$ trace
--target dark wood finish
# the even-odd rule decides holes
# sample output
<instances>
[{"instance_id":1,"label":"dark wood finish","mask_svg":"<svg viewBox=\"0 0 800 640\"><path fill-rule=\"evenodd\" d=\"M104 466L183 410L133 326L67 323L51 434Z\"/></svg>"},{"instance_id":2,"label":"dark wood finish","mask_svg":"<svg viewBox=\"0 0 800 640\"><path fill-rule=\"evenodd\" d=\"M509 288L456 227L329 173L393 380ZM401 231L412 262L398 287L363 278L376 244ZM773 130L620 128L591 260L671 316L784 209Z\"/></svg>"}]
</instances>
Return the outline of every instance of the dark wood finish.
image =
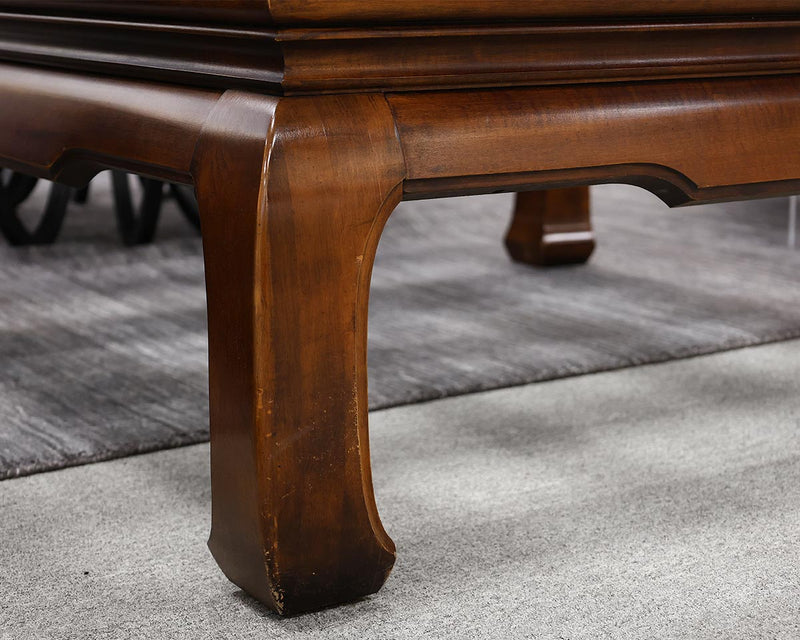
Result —
<instances>
[{"instance_id":1,"label":"dark wood finish","mask_svg":"<svg viewBox=\"0 0 800 640\"><path fill-rule=\"evenodd\" d=\"M135 203L131 192L129 176L125 171L113 171L112 176L112 183L118 232L124 244L130 246L150 243L154 239L164 197L164 185L161 181L149 178L141 178L142 188L142 196L140 201Z\"/></svg>"},{"instance_id":2,"label":"dark wood finish","mask_svg":"<svg viewBox=\"0 0 800 640\"><path fill-rule=\"evenodd\" d=\"M427 3L416 0L248 0L103 0L0 0L0 7L29 13L54 12L79 15L124 17L157 21L161 20L206 21L229 23L294 25L301 24L330 24L442 22L460 21L499 22L569 18L638 17L698 15L729 15L790 14L798 11L795 0L653 0L551 0L431 0Z\"/></svg>"},{"instance_id":3,"label":"dark wood finish","mask_svg":"<svg viewBox=\"0 0 800 640\"><path fill-rule=\"evenodd\" d=\"M169 183L169 195L175 201L188 223L198 231L200 231L200 220L199 207L193 189L189 186L173 183Z\"/></svg>"},{"instance_id":4,"label":"dark wood finish","mask_svg":"<svg viewBox=\"0 0 800 640\"><path fill-rule=\"evenodd\" d=\"M49 185L49 192L45 208L38 220L32 225L25 224L19 215L19 208L32 193L38 182L36 178L5 170L0 170L0 232L7 242L15 246L49 244L56 241L66 215L68 206L71 200L79 201L78 194L69 187L55 183ZM7 173L8 177L3 176Z\"/></svg>"},{"instance_id":5,"label":"dark wood finish","mask_svg":"<svg viewBox=\"0 0 800 640\"><path fill-rule=\"evenodd\" d=\"M383 96L324 97L283 102L230 91L224 95L200 136L193 167L202 217L209 311L212 447L213 524L210 547L227 577L279 613L297 613L364 596L380 589L394 562L394 545L381 526L372 492L367 429L367 304L372 263L383 224L402 196L403 161L390 110Z\"/></svg>"},{"instance_id":6,"label":"dark wood finish","mask_svg":"<svg viewBox=\"0 0 800 640\"><path fill-rule=\"evenodd\" d=\"M38 181L36 178L3 169L0 169L0 198L5 206L15 208L27 199L31 194L35 188Z\"/></svg>"},{"instance_id":7,"label":"dark wood finish","mask_svg":"<svg viewBox=\"0 0 800 640\"><path fill-rule=\"evenodd\" d=\"M61 184L48 182L49 195L41 216L33 222L20 219L19 208L32 193L39 180L21 173L0 169L0 233L9 244L17 246L48 244L56 242L67 213L69 203L86 204L89 197L89 185L78 189ZM129 174L123 171L113 170L112 175L114 206L119 233L123 243L130 246L150 242L154 239L163 202L167 198L173 198L189 224L199 231L200 220L197 202L191 186L172 183L167 184L155 179L140 177L136 181L141 184L141 198L136 202L131 190Z\"/></svg>"},{"instance_id":8,"label":"dark wood finish","mask_svg":"<svg viewBox=\"0 0 800 640\"><path fill-rule=\"evenodd\" d=\"M789 194L800 191L797 164L790 159L800 140L800 76L774 77L517 89L389 95L407 164L406 195L413 198L524 189L528 187L625 182L646 188L670 205Z\"/></svg>"},{"instance_id":9,"label":"dark wood finish","mask_svg":"<svg viewBox=\"0 0 800 640\"><path fill-rule=\"evenodd\" d=\"M585 263L595 249L595 240L590 217L590 195L588 187L571 187L573 188L522 192L517 195L512 221L505 238L505 245L510 255L515 261L538 266Z\"/></svg>"},{"instance_id":10,"label":"dark wood finish","mask_svg":"<svg viewBox=\"0 0 800 640\"><path fill-rule=\"evenodd\" d=\"M157 23L161 21L206 22L227 24L234 23L250 25L271 23L269 0L61 0L0 0L0 9L29 14L53 14L96 17L124 18Z\"/></svg>"},{"instance_id":11,"label":"dark wood finish","mask_svg":"<svg viewBox=\"0 0 800 640\"><path fill-rule=\"evenodd\" d=\"M68 204L74 198L74 189L64 185L55 183L50 185L50 189L45 207L39 219L30 228L19 218L17 207L12 205L0 195L0 231L5 239L12 245L17 246L51 244L56 240L66 216Z\"/></svg>"},{"instance_id":12,"label":"dark wood finish","mask_svg":"<svg viewBox=\"0 0 800 640\"><path fill-rule=\"evenodd\" d=\"M215 91L176 87L117 79L68 74L14 65L0 65L0 124L0 157L4 167L79 187L85 186L96 173L104 169L117 168L175 182L192 183L190 168L198 135L222 93Z\"/></svg>"},{"instance_id":13,"label":"dark wood finish","mask_svg":"<svg viewBox=\"0 0 800 640\"><path fill-rule=\"evenodd\" d=\"M325 92L357 92L623 81L689 77L746 76L800 71L800 20L699 18L645 23L570 21L556 24L464 25L397 27L276 28L185 24L159 24L0 13L0 59L227 89L235 87L288 95Z\"/></svg>"},{"instance_id":14,"label":"dark wood finish","mask_svg":"<svg viewBox=\"0 0 800 640\"><path fill-rule=\"evenodd\" d=\"M213 87L259 87L263 90L279 92L283 76L283 62L273 32L255 29L228 29L219 27L175 24L163 25L80 19L69 17L33 16L2 13L0 17L0 59L57 67L62 67L159 80L166 80Z\"/></svg>"},{"instance_id":15,"label":"dark wood finish","mask_svg":"<svg viewBox=\"0 0 800 640\"><path fill-rule=\"evenodd\" d=\"M100 169L113 168L196 186L200 206L208 287L213 506L211 550L230 579L280 614L303 612L373 593L382 585L394 561L394 546L381 526L372 492L367 428L366 359L367 305L371 268L383 224L399 200L508 190L521 191L619 181L643 186L670 204L800 193L800 73L797 20L767 14L793 11L795 2L672 1L668 3L572 0L556 3L502 0L417 3L303 0L175 2L0 1L5 9L59 11L70 17L0 18L0 55L27 62L29 66L0 64L0 166L82 187ZM587 213L583 205L570 209L547 195L523 195L510 242L522 260L555 255L554 232L585 232L588 219L565 221L564 216ZM451 19L457 12L461 19L527 19L517 25L433 26L425 21ZM46 70L29 63L76 66L80 74ZM150 81L88 75L91 70L145 77ZM379 22L422 21L413 28L375 27ZM268 96L265 92L338 92L332 95ZM531 222L536 197L545 197L539 222ZM192 88L164 82L211 83L218 89ZM720 12L728 17L698 22L697 15ZM563 16L567 25L526 21ZM653 16L654 23L621 20L638 14ZM121 24L85 19L114 14ZM148 17L147 25L123 22Z\"/></svg>"},{"instance_id":16,"label":"dark wood finish","mask_svg":"<svg viewBox=\"0 0 800 640\"><path fill-rule=\"evenodd\" d=\"M621 81L679 77L752 75L800 70L800 22L789 20L776 21L754 20L655 22L646 24L579 22L556 24L525 24L472 27L400 28L389 29L283 30L275 35L284 62L281 90L287 94L327 91L418 90L425 89Z\"/></svg>"},{"instance_id":17,"label":"dark wood finish","mask_svg":"<svg viewBox=\"0 0 800 640\"><path fill-rule=\"evenodd\" d=\"M394 545L381 526L372 492L368 450L366 380L367 303L372 262L383 223L402 196L403 161L391 113L383 95L278 100L234 91L218 94L175 88L167 101L159 87L1 66L0 71L0 121L13 124L14 136L0 135L0 158L5 165L22 166L41 177L65 179L78 185L106 166L194 180L201 206L209 306L213 519L210 546L221 567L234 582L281 614L296 613L360 597L379 589L394 562ZM70 126L55 128L50 136L36 136L42 118L52 108ZM167 118L171 110L202 114L202 120ZM142 144L152 147L152 166L141 159ZM96 114L91 102L101 95L107 108ZM153 129L142 137L136 129L144 123ZM161 144L158 133L173 142ZM86 103L75 99L83 91ZM20 137L30 142L18 147Z\"/></svg>"}]
</instances>

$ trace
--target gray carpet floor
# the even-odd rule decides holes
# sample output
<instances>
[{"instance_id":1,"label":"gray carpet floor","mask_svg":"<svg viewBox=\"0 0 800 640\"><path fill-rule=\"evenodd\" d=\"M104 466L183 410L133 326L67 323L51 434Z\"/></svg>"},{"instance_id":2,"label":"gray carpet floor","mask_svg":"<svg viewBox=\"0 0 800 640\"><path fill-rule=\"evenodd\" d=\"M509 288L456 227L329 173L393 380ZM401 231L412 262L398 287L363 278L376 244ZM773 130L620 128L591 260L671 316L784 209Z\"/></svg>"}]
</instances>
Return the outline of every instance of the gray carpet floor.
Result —
<instances>
[{"instance_id":1,"label":"gray carpet floor","mask_svg":"<svg viewBox=\"0 0 800 640\"><path fill-rule=\"evenodd\" d=\"M384 523L398 545L399 561L381 593L353 604L287 620L274 617L224 579L204 546L209 526L208 447L200 445L0 482L0 638L7 640L125 638L192 639L252 638L377 639L405 638L678 639L797 639L800 635L800 340L448 399L371 413L375 488Z\"/></svg>"},{"instance_id":2,"label":"gray carpet floor","mask_svg":"<svg viewBox=\"0 0 800 640\"><path fill-rule=\"evenodd\" d=\"M390 219L378 255L372 291L369 355L371 407L376 408L780 340L800 335L800 252L785 249L786 200L774 200L669 211L650 194L625 185L595 188L595 217L600 246L590 265L539 271L510 263L500 245L513 199L508 195L406 203ZM0 250L0 478L201 441L207 438L207 384L204 288L199 242L174 210L168 210L157 244L134 249L121 249L114 232L108 185L95 184L90 207L73 206L62 240L54 247ZM42 191L29 210L41 204Z\"/></svg>"}]
</instances>

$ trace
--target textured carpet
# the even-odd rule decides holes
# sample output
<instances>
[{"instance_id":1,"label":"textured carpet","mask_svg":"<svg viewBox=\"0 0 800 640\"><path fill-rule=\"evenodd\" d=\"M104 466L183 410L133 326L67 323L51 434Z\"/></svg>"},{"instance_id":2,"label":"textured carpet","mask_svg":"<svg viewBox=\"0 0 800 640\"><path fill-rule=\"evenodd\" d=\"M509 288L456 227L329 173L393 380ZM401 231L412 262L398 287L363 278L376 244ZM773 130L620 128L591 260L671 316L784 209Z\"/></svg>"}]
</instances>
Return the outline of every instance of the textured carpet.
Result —
<instances>
[{"instance_id":1,"label":"textured carpet","mask_svg":"<svg viewBox=\"0 0 800 640\"><path fill-rule=\"evenodd\" d=\"M600 246L590 265L538 271L508 262L501 245L512 202L510 195L405 203L391 218L378 253L372 291L369 356L371 407L376 408L731 348L800 335L800 253L785 249L786 200L768 201L669 211L649 193L623 185L595 189L595 216ZM109 190L103 183L95 186L90 207L73 206L62 241L53 247L0 250L0 478L204 440L207 436L207 383L204 290L199 241L174 211L166 218L156 245L133 249L121 248L114 233Z\"/></svg>"},{"instance_id":2,"label":"textured carpet","mask_svg":"<svg viewBox=\"0 0 800 640\"><path fill-rule=\"evenodd\" d=\"M357 603L287 620L277 619L225 580L204 545L209 528L208 447L202 445L0 482L0 638L11 640L298 638L360 640L485 638L489 639L796 640L800 635L800 341L791 341L697 358L477 394L372 413L371 437L376 494L384 523L398 545L398 563L381 593Z\"/></svg>"}]
</instances>

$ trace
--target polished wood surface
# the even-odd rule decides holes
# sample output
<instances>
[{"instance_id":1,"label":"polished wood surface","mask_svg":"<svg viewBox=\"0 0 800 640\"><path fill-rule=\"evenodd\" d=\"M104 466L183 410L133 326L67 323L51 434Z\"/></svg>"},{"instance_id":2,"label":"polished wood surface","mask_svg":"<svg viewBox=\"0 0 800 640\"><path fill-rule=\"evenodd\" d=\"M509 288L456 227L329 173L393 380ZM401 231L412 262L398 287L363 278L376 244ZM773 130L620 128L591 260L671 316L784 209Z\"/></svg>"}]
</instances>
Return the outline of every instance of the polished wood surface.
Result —
<instances>
[{"instance_id":1,"label":"polished wood surface","mask_svg":"<svg viewBox=\"0 0 800 640\"><path fill-rule=\"evenodd\" d=\"M283 76L283 62L274 32L261 29L234 29L203 25L134 23L91 19L77 19L70 16L36 16L0 12L0 59L26 63L158 80L165 80L215 88L258 87L263 91L280 93Z\"/></svg>"},{"instance_id":2,"label":"polished wood surface","mask_svg":"<svg viewBox=\"0 0 800 640\"><path fill-rule=\"evenodd\" d=\"M388 105L381 95L324 97L283 103L231 91L224 96L202 132L194 159L194 175L201 207L209 309L211 398L213 523L210 547L229 578L280 613L296 613L353 599L378 591L394 563L394 545L381 527L372 490L367 429L367 303L373 259L383 224L402 196L403 161Z\"/></svg>"},{"instance_id":3,"label":"polished wood surface","mask_svg":"<svg viewBox=\"0 0 800 640\"><path fill-rule=\"evenodd\" d=\"M791 161L800 142L800 76L773 77L517 89L389 95L407 165L406 193L412 197L525 189L529 185L565 186L606 182L626 182L647 188L669 204L789 194L799 190L797 163Z\"/></svg>"},{"instance_id":4,"label":"polished wood surface","mask_svg":"<svg viewBox=\"0 0 800 640\"><path fill-rule=\"evenodd\" d=\"M241 88L286 95L335 92L412 90L622 81L674 78L740 76L800 72L800 17L777 19L761 15L756 18L688 18L633 23L571 20L557 23L530 23L375 27L370 25L288 28L114 21L72 17L0 13L0 59L225 89Z\"/></svg>"},{"instance_id":5,"label":"polished wood surface","mask_svg":"<svg viewBox=\"0 0 800 640\"><path fill-rule=\"evenodd\" d=\"M583 22L541 25L517 24L500 26L374 29L284 30L275 36L284 62L281 89L288 94L336 90L385 90L550 84L682 77L748 75L800 70L800 22L791 20L760 20L669 21L640 24Z\"/></svg>"},{"instance_id":6,"label":"polished wood surface","mask_svg":"<svg viewBox=\"0 0 800 640\"><path fill-rule=\"evenodd\" d=\"M0 65L0 156L3 166L39 177L52 179L76 186L82 186L101 169L120 168L178 182L191 182L190 166L199 133L220 96L220 92L55 72L12 65Z\"/></svg>"},{"instance_id":7,"label":"polished wood surface","mask_svg":"<svg viewBox=\"0 0 800 640\"><path fill-rule=\"evenodd\" d=\"M588 186L570 188L522 192L517 195L511 224L505 238L505 244L510 256L516 261L537 266L546 266L582 263L588 260L595 248L595 239L590 217L590 195Z\"/></svg>"},{"instance_id":8,"label":"polished wood surface","mask_svg":"<svg viewBox=\"0 0 800 640\"><path fill-rule=\"evenodd\" d=\"M427 2L416 0L268 0L108 0L0 0L0 7L25 12L56 12L66 14L144 18L153 21L168 19L196 20L229 23L294 25L301 24L341 24L446 21L481 21L536 20L565 18L636 17L699 15L729 15L790 14L798 11L795 0L604 0L495 0L431 0Z\"/></svg>"},{"instance_id":9,"label":"polished wood surface","mask_svg":"<svg viewBox=\"0 0 800 640\"><path fill-rule=\"evenodd\" d=\"M508 240L512 257L531 263L585 259L592 248L584 184L615 181L638 184L671 204L800 193L800 74L797 20L770 14L792 11L794 2L700 2L446 2L414 3L414 19L477 18L569 17L568 23L460 25L377 28L374 24L411 17L409 2L150 2L0 2L5 9L61 12L65 16L0 16L0 54L27 64L0 64L0 166L82 187L100 169L113 168L195 186L200 206L208 292L213 515L210 548L228 578L280 614L292 614L354 599L378 591L394 562L394 546L380 523L372 490L367 427L367 308L371 267L383 225L399 200L486 192L567 189L521 195ZM726 13L721 19L672 19L672 14ZM660 19L624 23L625 11L637 11ZM119 25L101 19L100 9L119 18ZM189 9L199 25L179 22ZM75 72L48 70L45 66L74 66ZM343 24L360 10L358 24Z\"/></svg>"}]
</instances>

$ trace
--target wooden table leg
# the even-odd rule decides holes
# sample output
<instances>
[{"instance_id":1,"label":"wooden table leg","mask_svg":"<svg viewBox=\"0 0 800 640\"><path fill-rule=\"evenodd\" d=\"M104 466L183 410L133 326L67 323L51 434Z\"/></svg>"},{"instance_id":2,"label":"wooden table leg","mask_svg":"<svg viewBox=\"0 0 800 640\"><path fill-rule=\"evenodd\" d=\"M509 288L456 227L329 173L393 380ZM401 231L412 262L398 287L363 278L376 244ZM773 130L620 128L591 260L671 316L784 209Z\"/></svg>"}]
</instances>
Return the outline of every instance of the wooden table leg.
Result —
<instances>
[{"instance_id":1,"label":"wooden table leg","mask_svg":"<svg viewBox=\"0 0 800 640\"><path fill-rule=\"evenodd\" d=\"M0 162L13 169L81 188L100 169L112 167L197 186L203 235L209 307L210 390L213 517L210 548L223 570L236 584L281 614L299 613L361 597L379 590L394 562L394 546L381 526L372 491L367 428L366 359L367 302L371 269L383 223L404 193L407 198L530 189L560 184L625 182L647 188L669 204L784 195L800 191L800 174L793 160L800 145L800 80L794 75L687 81L465 91L284 97L183 87L0 64ZM552 244L553 224L542 222L540 233L524 235L526 225L511 225L523 248L539 237ZM589 233L585 220L565 225L559 232ZM521 199L552 198L548 193L522 195ZM59 122L43 132L41 122Z\"/></svg>"},{"instance_id":2,"label":"wooden table leg","mask_svg":"<svg viewBox=\"0 0 800 640\"><path fill-rule=\"evenodd\" d=\"M573 187L571 188L522 192L518 193L511 223L504 242L510 255L516 261L532 265L545 266L587 262L595 247L595 239L591 224L589 187Z\"/></svg>"},{"instance_id":3,"label":"wooden table leg","mask_svg":"<svg viewBox=\"0 0 800 640\"><path fill-rule=\"evenodd\" d=\"M228 578L280 614L293 614L355 599L379 590L395 561L395 547L379 521L372 488L368 447L366 349L368 292L375 250L385 220L401 198L404 166L390 111L383 96L362 95L280 99L227 92L207 122L197 148L193 169L202 220L208 297L211 396L212 530L209 547Z\"/></svg>"}]
</instances>

